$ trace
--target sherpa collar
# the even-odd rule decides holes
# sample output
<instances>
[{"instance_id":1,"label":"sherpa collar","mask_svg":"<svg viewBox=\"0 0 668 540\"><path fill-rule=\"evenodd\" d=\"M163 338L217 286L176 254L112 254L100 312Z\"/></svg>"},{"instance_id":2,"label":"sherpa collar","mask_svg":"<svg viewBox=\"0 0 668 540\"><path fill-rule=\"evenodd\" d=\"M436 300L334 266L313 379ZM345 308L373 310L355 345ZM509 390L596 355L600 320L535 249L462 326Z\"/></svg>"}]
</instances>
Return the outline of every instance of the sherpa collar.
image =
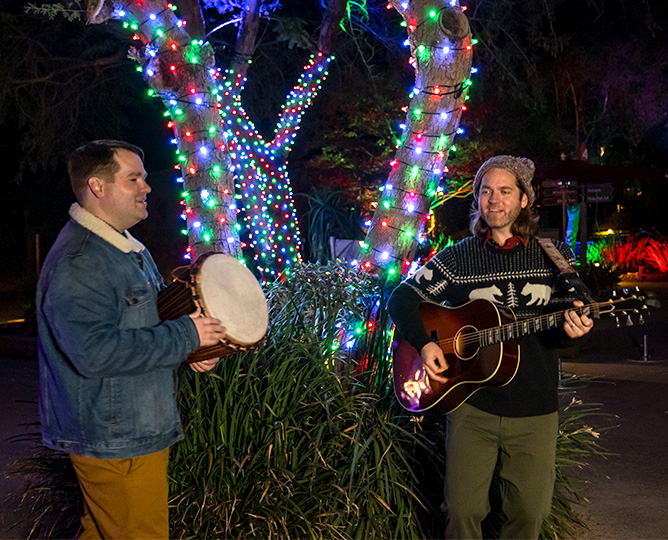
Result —
<instances>
[{"instance_id":1,"label":"sherpa collar","mask_svg":"<svg viewBox=\"0 0 668 540\"><path fill-rule=\"evenodd\" d=\"M134 252L141 252L145 247L143 244L130 235L127 230L122 234L117 231L108 224L85 209L77 203L73 203L69 210L69 214L74 221L103 239L125 253Z\"/></svg>"}]
</instances>

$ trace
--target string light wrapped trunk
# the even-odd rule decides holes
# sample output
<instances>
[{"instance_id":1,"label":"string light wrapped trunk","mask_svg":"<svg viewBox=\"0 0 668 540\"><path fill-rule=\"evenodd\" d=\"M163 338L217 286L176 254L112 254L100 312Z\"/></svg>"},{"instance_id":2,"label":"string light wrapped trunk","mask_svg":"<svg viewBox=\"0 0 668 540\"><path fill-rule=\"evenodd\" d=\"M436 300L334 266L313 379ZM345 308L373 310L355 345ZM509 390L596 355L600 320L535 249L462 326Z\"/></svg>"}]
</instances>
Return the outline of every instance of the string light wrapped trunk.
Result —
<instances>
[{"instance_id":1,"label":"string light wrapped trunk","mask_svg":"<svg viewBox=\"0 0 668 540\"><path fill-rule=\"evenodd\" d=\"M402 134L387 182L381 189L381 194L365 241L361 243L361 263L365 269L398 277L406 273L410 268L418 241L429 215L431 202L437 194L439 181L445 171L448 153L457 132L466 97L471 69L472 47L471 33L468 21L457 1L440 2L440 6L421 0L403 1L391 0L390 4L401 14L408 32L407 40L411 51L411 63L415 69L416 79Z\"/></svg>"},{"instance_id":2,"label":"string light wrapped trunk","mask_svg":"<svg viewBox=\"0 0 668 540\"><path fill-rule=\"evenodd\" d=\"M259 133L243 108L240 94L246 79L240 73L226 72L221 88L223 99L223 125L229 145L229 153L237 181L237 193L244 206L245 218L241 226L248 244L255 251L255 266L266 281L272 281L282 272L290 273L292 267L301 260L298 221L294 209L292 192L286 167L288 155L298 131L301 119L316 95L328 73L327 68L333 57L320 52L311 56L310 61L304 68L298 83L288 95L279 118L273 139L266 142Z\"/></svg>"},{"instance_id":3,"label":"string light wrapped trunk","mask_svg":"<svg viewBox=\"0 0 668 540\"><path fill-rule=\"evenodd\" d=\"M288 95L279 119L273 140L264 142L241 106L241 95L257 29L259 4L255 1L245 4L237 45L238 59L224 74L216 68L213 49L207 41L193 38L186 29L186 21L177 17L175 4L157 0L140 0L119 5L107 0L91 0L88 5L88 22L98 24L111 19L120 19L139 46L130 51L151 90L150 94L161 98L171 119L168 124L174 131L180 170L182 171L184 232L190 240L186 258L194 258L207 251L219 251L241 257L243 248L253 248L256 268L264 281L271 281L282 272L288 272L301 259L299 229L286 167L287 157L302 118L327 75L327 67L333 57L323 52L316 53L305 67L299 82ZM323 51L330 49L345 4L344 0L332 0L327 7L321 32L320 44ZM194 20L198 36L204 32L198 3L193 0L183 0L187 12ZM239 225L237 214L242 211L244 221Z\"/></svg>"},{"instance_id":4,"label":"string light wrapped trunk","mask_svg":"<svg viewBox=\"0 0 668 540\"><path fill-rule=\"evenodd\" d=\"M150 89L148 94L160 97L170 118L168 125L174 132L183 188L182 213L186 225L181 231L188 236L189 246L187 256L194 258L207 251L218 251L241 257L241 252L237 224L237 210L232 169L220 123L219 71L215 67L214 53L210 44L202 40L193 39L186 29L186 21L177 17L175 4L152 0L128 3L122 7L112 7L106 2L88 4L88 23L100 23L112 18L120 20L139 46L130 49L130 56L138 62L138 67Z\"/></svg>"}]
</instances>

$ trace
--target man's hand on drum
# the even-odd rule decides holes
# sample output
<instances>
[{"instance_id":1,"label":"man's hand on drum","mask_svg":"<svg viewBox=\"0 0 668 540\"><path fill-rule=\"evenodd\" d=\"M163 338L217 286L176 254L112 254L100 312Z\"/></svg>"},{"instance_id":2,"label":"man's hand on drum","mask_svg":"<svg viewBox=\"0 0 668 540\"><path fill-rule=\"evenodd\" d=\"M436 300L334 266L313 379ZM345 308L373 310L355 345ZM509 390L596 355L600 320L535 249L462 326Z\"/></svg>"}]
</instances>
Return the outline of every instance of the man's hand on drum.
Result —
<instances>
[{"instance_id":1,"label":"man's hand on drum","mask_svg":"<svg viewBox=\"0 0 668 540\"><path fill-rule=\"evenodd\" d=\"M200 308L198 308L195 312L190 315L196 326L200 341L200 347L212 346L218 344L220 340L226 336L226 328L221 325L221 321L215 318L204 316Z\"/></svg>"},{"instance_id":2,"label":"man's hand on drum","mask_svg":"<svg viewBox=\"0 0 668 540\"><path fill-rule=\"evenodd\" d=\"M197 362L191 362L189 365L192 370L198 372L205 372L211 370L216 365L220 358L212 358L214 359L209 359Z\"/></svg>"}]
</instances>

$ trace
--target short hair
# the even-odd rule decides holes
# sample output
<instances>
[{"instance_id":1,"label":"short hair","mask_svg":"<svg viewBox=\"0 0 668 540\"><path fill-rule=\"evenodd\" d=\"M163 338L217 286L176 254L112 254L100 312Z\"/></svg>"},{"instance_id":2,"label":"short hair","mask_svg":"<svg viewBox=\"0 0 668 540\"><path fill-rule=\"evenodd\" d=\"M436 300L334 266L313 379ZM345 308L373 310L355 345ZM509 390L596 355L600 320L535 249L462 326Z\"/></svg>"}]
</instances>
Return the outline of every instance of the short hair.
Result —
<instances>
[{"instance_id":1,"label":"short hair","mask_svg":"<svg viewBox=\"0 0 668 540\"><path fill-rule=\"evenodd\" d=\"M73 192L80 202L86 190L88 181L91 177L96 176L110 183L114 181L114 175L120 170L120 166L115 157L117 151L121 149L127 150L136 154L144 161L144 151L137 146L123 141L113 140L96 140L78 148L72 153L68 161L68 171Z\"/></svg>"},{"instance_id":2,"label":"short hair","mask_svg":"<svg viewBox=\"0 0 668 540\"><path fill-rule=\"evenodd\" d=\"M528 205L522 209L519 215L511 227L511 234L529 239L535 236L538 230L538 222L536 212ZM474 194L474 200L470 212L470 229L473 235L483 239L485 239L489 230L489 226L482 215L480 208L478 194ZM516 176L516 182L520 192L520 200L526 193L521 183ZM482 183L478 183L479 190Z\"/></svg>"}]
</instances>

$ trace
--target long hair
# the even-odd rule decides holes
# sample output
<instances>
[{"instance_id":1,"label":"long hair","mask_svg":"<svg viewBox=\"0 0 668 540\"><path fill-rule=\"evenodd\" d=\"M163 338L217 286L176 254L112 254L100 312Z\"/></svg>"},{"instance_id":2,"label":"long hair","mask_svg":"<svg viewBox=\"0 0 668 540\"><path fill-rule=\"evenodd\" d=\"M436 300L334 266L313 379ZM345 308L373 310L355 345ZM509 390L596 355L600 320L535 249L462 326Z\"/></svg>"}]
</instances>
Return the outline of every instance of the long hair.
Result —
<instances>
[{"instance_id":1,"label":"long hair","mask_svg":"<svg viewBox=\"0 0 668 540\"><path fill-rule=\"evenodd\" d=\"M527 239L534 237L537 233L538 229L538 218L535 210L528 207L523 208L515 221L511 226L511 233L516 236L521 236ZM473 235L480 238L485 239L489 230L489 227L482 214L479 203L479 197L475 197L470 212L470 229ZM520 199L525 192L519 182L517 182L520 192Z\"/></svg>"}]
</instances>

